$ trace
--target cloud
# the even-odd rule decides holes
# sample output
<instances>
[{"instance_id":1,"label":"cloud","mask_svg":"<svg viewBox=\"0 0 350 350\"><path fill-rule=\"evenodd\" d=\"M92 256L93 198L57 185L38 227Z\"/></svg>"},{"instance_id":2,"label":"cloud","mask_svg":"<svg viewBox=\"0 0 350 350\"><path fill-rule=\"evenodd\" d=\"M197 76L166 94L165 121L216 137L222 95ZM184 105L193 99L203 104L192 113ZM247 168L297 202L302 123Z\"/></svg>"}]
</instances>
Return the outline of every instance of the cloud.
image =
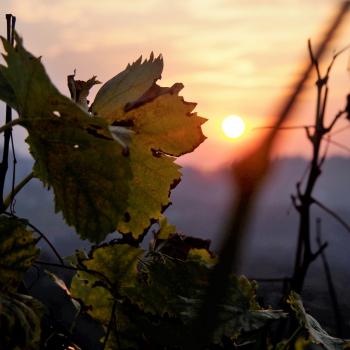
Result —
<instances>
[{"instance_id":1,"label":"cloud","mask_svg":"<svg viewBox=\"0 0 350 350\"><path fill-rule=\"evenodd\" d=\"M300 60L307 58L306 43L307 37L316 38L325 20L329 18L335 0L186 0L173 1L155 0L58 0L2 0L2 10L17 15L18 30L24 37L25 45L34 53L42 56L51 78L66 93L66 75L77 69L79 77L85 79L95 74L104 82L142 54L146 56L152 51L163 54L165 61L162 85L168 85L181 80L185 85L184 95L190 100L199 101L198 110L205 116L217 116L229 113L240 113L263 119L266 112L278 96L282 96L290 91L291 82L295 79ZM341 95L348 86L348 76L345 70L340 69L334 76L335 92ZM332 47L338 48L345 47L347 30ZM339 67L347 63L339 59ZM309 99L313 96L308 94L305 98Z\"/></svg>"}]
</instances>

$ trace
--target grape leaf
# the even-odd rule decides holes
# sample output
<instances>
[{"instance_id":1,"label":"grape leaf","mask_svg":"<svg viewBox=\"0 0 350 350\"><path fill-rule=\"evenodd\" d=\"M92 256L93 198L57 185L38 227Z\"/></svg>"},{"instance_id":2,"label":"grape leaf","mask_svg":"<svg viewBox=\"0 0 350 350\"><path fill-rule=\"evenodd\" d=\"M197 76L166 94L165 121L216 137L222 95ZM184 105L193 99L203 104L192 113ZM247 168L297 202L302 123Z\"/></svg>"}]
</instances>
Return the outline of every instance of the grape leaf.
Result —
<instances>
[{"instance_id":1,"label":"grape leaf","mask_svg":"<svg viewBox=\"0 0 350 350\"><path fill-rule=\"evenodd\" d=\"M180 180L181 175L179 166L173 162L173 159L162 154L154 156L151 151L147 150L142 142L138 141L135 135L129 148L129 155L131 171L133 175L126 211L127 215L126 220L118 222L117 229L120 233L126 234L131 232L136 239L144 233L152 223L160 217L162 212L169 204L169 192Z\"/></svg>"},{"instance_id":2,"label":"grape leaf","mask_svg":"<svg viewBox=\"0 0 350 350\"><path fill-rule=\"evenodd\" d=\"M109 233L115 231L117 224L124 216L129 190L129 184L131 177L129 162L123 154L123 149L113 138L104 119L92 117L75 103L66 97L60 94L51 82L40 60L32 55L24 49L21 39L16 35L16 47L14 48L2 38L7 54L5 58L8 67L0 66L0 87L8 85L15 94L15 99L11 98L5 88L0 90L0 99L11 104L18 112L22 123L28 130L29 135L26 141L30 146L30 151L35 160L34 173L45 185L53 187L55 197L56 211L62 211L65 219L69 225L73 225L82 238L87 238L93 241L101 241Z\"/></svg>"},{"instance_id":3,"label":"grape leaf","mask_svg":"<svg viewBox=\"0 0 350 350\"><path fill-rule=\"evenodd\" d=\"M196 105L195 103L185 102L183 98L176 93L162 94L151 101L127 112L120 118L115 118L113 122L117 123L123 121L132 125L132 130L134 130L139 137L140 141L150 150L154 150L169 155L177 157L192 151L201 143L206 139L201 130L201 125L207 120L192 112Z\"/></svg>"},{"instance_id":4,"label":"grape leaf","mask_svg":"<svg viewBox=\"0 0 350 350\"><path fill-rule=\"evenodd\" d=\"M0 343L2 349L8 349L19 350L23 349L34 350L38 349L40 345L41 328L40 326L41 320L44 310L43 305L38 301L29 296L17 293L6 293L0 292Z\"/></svg>"},{"instance_id":5,"label":"grape leaf","mask_svg":"<svg viewBox=\"0 0 350 350\"><path fill-rule=\"evenodd\" d=\"M75 76L76 72L74 69L74 74L70 75L67 76L68 86L70 92L71 98L74 101L79 105L85 110L88 111L89 107L89 102L87 98L90 92L90 89L95 85L100 83L96 78L96 76L94 76L87 81L75 80Z\"/></svg>"},{"instance_id":6,"label":"grape leaf","mask_svg":"<svg viewBox=\"0 0 350 350\"><path fill-rule=\"evenodd\" d=\"M176 232L176 227L168 222L168 221L167 217L162 215L159 220L158 225L159 223L159 229L156 234L156 239L162 239L164 240L169 238L171 234L177 233Z\"/></svg>"},{"instance_id":7,"label":"grape leaf","mask_svg":"<svg viewBox=\"0 0 350 350\"><path fill-rule=\"evenodd\" d=\"M306 312L303 305L302 301L299 295L292 291L287 301L290 305L296 316L301 326L305 328L309 334L310 340L314 343L323 345L327 350L340 350L350 345L350 340L346 340L333 337L328 334L321 326L318 321Z\"/></svg>"},{"instance_id":8,"label":"grape leaf","mask_svg":"<svg viewBox=\"0 0 350 350\"><path fill-rule=\"evenodd\" d=\"M133 185L130 190L127 213L128 219L118 225L117 230L124 234L132 234L135 239L139 238L149 226L153 222L161 218L162 211L170 204L169 197L169 192L180 180L179 166L174 163L176 157L194 150L205 138L201 130L201 125L207 120L191 113L197 104L185 102L178 94L184 85L176 84L170 88L162 88L154 83L160 77L161 69L155 74L150 74L150 62L155 62L152 57L142 65L149 68L141 78L149 77L148 84L139 84L137 91L126 98L115 102L111 101L111 106L116 103L117 112L112 113L113 108L109 107L108 112L100 105L99 92L96 97L97 103L93 103L92 108L93 112L113 125L127 127L134 132L129 149L130 153L130 164L133 177ZM112 90L109 94L118 93L121 88L108 83L100 89L106 94L108 90ZM134 70L127 70L123 72L124 79L128 81L133 79ZM141 71L141 62L130 67L138 67L137 72Z\"/></svg>"},{"instance_id":9,"label":"grape leaf","mask_svg":"<svg viewBox=\"0 0 350 350\"><path fill-rule=\"evenodd\" d=\"M103 245L93 250L88 259L78 258L81 269L88 269L96 272L96 275L90 272L80 271L74 276L71 286L71 293L73 297L82 300L89 309L90 315L104 324L108 324L114 300L122 295L125 295L128 288L135 285L138 274L137 268L138 260L144 253L142 249L133 247L126 244L114 244Z\"/></svg>"},{"instance_id":10,"label":"grape leaf","mask_svg":"<svg viewBox=\"0 0 350 350\"><path fill-rule=\"evenodd\" d=\"M6 84L10 91L13 91L14 98L9 98L6 89L0 89L0 98L4 101L11 105L11 107L17 110L21 118L42 118L44 113L50 113L54 105L62 103L64 98L51 83L39 58L37 58L24 49L21 38L15 33L16 43L16 48L13 48L5 38L1 37L2 43L6 52L3 56L8 67L0 65L0 77L2 81L0 85L1 86Z\"/></svg>"},{"instance_id":11,"label":"grape leaf","mask_svg":"<svg viewBox=\"0 0 350 350\"><path fill-rule=\"evenodd\" d=\"M73 278L71 289L72 296L79 299L84 303L89 314L107 327L112 316L112 311L115 307L116 322L121 341L130 341L145 337L159 343L170 341L178 345L190 336L187 325L192 323L196 316L209 281L211 270L205 259L200 261L202 251L198 256L198 260L193 257L199 252L192 250L188 260L181 260L166 256L161 253L153 252L146 255L142 249L114 242L94 249L88 258L82 257L78 258L80 269L89 269L89 271L79 271ZM271 321L284 317L282 311L264 310L256 303L255 284L250 282L245 278L232 276L230 289L227 299L224 304L220 306L220 317L222 321L214 336L214 343L220 343L223 336L230 337L237 337L242 331L249 332L259 329ZM170 337L170 333L178 334L179 339L166 339L165 333ZM162 334L158 335L160 328Z\"/></svg>"},{"instance_id":12,"label":"grape leaf","mask_svg":"<svg viewBox=\"0 0 350 350\"><path fill-rule=\"evenodd\" d=\"M31 266L39 254L39 250L35 245L37 241L33 236L32 232L27 230L25 224L18 219L4 216L0 216L0 279L1 283L0 290L5 291L15 292L23 278L25 273Z\"/></svg>"},{"instance_id":13,"label":"grape leaf","mask_svg":"<svg viewBox=\"0 0 350 350\"><path fill-rule=\"evenodd\" d=\"M153 53L152 53L149 59L142 62L142 57L132 64L127 66L125 70L121 72L104 84L98 92L91 107L93 113L100 115L109 120L113 121L118 115L122 115L126 104L137 99L152 86L155 81L161 77L163 66L163 60L161 56L154 58Z\"/></svg>"},{"instance_id":14,"label":"grape leaf","mask_svg":"<svg viewBox=\"0 0 350 350\"><path fill-rule=\"evenodd\" d=\"M54 187L56 210L61 210L68 224L73 225L82 238L87 238L91 241L102 241L107 234L114 231L117 224L123 217L129 190L129 181L131 177L127 160L122 154L122 150L118 143L111 139L102 137L99 133L102 127L90 119L72 120L61 120L57 118L39 122L32 121L29 128L29 136L26 141L30 144L30 151L36 161L34 168L34 174L47 185Z\"/></svg>"}]
</instances>

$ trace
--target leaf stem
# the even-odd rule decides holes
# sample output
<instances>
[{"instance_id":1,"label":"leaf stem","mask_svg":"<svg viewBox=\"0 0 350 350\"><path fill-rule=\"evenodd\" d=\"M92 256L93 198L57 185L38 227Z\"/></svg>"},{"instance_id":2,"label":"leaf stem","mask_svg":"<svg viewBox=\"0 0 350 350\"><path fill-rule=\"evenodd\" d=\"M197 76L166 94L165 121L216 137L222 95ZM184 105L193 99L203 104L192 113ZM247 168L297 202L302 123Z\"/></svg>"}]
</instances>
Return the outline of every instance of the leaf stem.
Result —
<instances>
[{"instance_id":1,"label":"leaf stem","mask_svg":"<svg viewBox=\"0 0 350 350\"><path fill-rule=\"evenodd\" d=\"M30 180L34 178L34 175L32 171L31 173L26 176L11 192L6 198L3 203L4 209L5 210L10 206L13 199L17 193L19 193L22 189Z\"/></svg>"},{"instance_id":2,"label":"leaf stem","mask_svg":"<svg viewBox=\"0 0 350 350\"><path fill-rule=\"evenodd\" d=\"M16 118L18 119L15 119L7 123L0 127L0 133L2 133L10 129L14 126L19 125L21 124L23 120L20 118Z\"/></svg>"}]
</instances>

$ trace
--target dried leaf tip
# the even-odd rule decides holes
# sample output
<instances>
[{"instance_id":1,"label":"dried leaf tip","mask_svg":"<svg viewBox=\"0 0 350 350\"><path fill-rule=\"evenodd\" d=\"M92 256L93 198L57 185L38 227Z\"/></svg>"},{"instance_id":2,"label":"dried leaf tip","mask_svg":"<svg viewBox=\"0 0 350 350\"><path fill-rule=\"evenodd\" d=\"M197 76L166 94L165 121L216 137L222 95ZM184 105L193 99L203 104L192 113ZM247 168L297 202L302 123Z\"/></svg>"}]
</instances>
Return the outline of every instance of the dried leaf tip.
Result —
<instances>
[{"instance_id":1,"label":"dried leaf tip","mask_svg":"<svg viewBox=\"0 0 350 350\"><path fill-rule=\"evenodd\" d=\"M74 69L74 73L70 75L67 76L67 82L71 97L71 99L81 106L86 110L88 110L89 101L87 100L90 90L94 85L101 84L101 82L97 80L97 76L94 76L86 81L79 80L75 80L76 70L77 69Z\"/></svg>"}]
</instances>

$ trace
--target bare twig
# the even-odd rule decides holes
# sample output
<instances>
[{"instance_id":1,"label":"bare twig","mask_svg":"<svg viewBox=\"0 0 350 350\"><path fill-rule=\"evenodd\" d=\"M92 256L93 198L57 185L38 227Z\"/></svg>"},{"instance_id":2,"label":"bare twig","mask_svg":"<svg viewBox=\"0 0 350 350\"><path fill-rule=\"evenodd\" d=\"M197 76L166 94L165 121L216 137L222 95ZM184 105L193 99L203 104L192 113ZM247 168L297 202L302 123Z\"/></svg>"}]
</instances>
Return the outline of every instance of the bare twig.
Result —
<instances>
[{"instance_id":1,"label":"bare twig","mask_svg":"<svg viewBox=\"0 0 350 350\"><path fill-rule=\"evenodd\" d=\"M110 333L112 330L112 328L115 323L115 314L117 305L117 301L115 300L112 307L111 315L110 319L104 340L103 344L102 349L103 350L106 348ZM119 350L120 348L121 350L120 343L117 344ZM118 336L117 338L117 342L119 342Z\"/></svg>"},{"instance_id":2,"label":"bare twig","mask_svg":"<svg viewBox=\"0 0 350 350\"><path fill-rule=\"evenodd\" d=\"M347 125L341 128L330 133L329 136L333 136L342 132L350 128L350 124Z\"/></svg>"},{"instance_id":3,"label":"bare twig","mask_svg":"<svg viewBox=\"0 0 350 350\"><path fill-rule=\"evenodd\" d=\"M315 58L312 47L311 41L309 38L308 43L308 51L310 56L311 62L311 63L315 68L317 75L318 81L321 80L321 76L319 68L319 64L318 59Z\"/></svg>"},{"instance_id":4,"label":"bare twig","mask_svg":"<svg viewBox=\"0 0 350 350\"><path fill-rule=\"evenodd\" d=\"M6 176L8 168L9 147L12 130L11 125L3 130L1 130L4 127L12 122L12 110L10 106L6 104L6 124L0 129L0 132L4 131L4 137L3 154L2 161L0 165L0 209L2 213L5 210L3 204L3 196ZM7 40L12 46L14 41L14 34L15 24L16 18L10 14L6 14L7 28Z\"/></svg>"},{"instance_id":5,"label":"bare twig","mask_svg":"<svg viewBox=\"0 0 350 350\"><path fill-rule=\"evenodd\" d=\"M336 220L350 233L350 225L343 220L338 214L323 204L319 201L313 198L313 203L317 205L318 207L322 209L330 215Z\"/></svg>"},{"instance_id":6,"label":"bare twig","mask_svg":"<svg viewBox=\"0 0 350 350\"><path fill-rule=\"evenodd\" d=\"M347 46L340 50L334 54L332 59L327 69L327 72L326 74L328 77L334 64L338 56L340 55L350 48L350 45L347 45Z\"/></svg>"},{"instance_id":7,"label":"bare twig","mask_svg":"<svg viewBox=\"0 0 350 350\"><path fill-rule=\"evenodd\" d=\"M35 226L32 224L26 219L18 217L12 213L4 212L4 214L17 219L21 221L26 225L33 229L40 237L40 239L43 239L48 245L61 264L62 265L64 265L64 261L62 257L58 252L55 247L46 236L46 235Z\"/></svg>"},{"instance_id":8,"label":"bare twig","mask_svg":"<svg viewBox=\"0 0 350 350\"><path fill-rule=\"evenodd\" d=\"M337 295L333 281L332 276L326 255L323 250L320 252L325 272L329 293L332 303L336 324L338 336L343 337L343 327L344 321L340 309ZM317 217L316 222L316 240L318 244L320 251L322 246L321 229L321 219Z\"/></svg>"},{"instance_id":9,"label":"bare twig","mask_svg":"<svg viewBox=\"0 0 350 350\"><path fill-rule=\"evenodd\" d=\"M323 166L327 156L330 144L331 139L330 135L327 135L326 140L326 145L322 156L319 163L319 167L321 168Z\"/></svg>"},{"instance_id":10,"label":"bare twig","mask_svg":"<svg viewBox=\"0 0 350 350\"><path fill-rule=\"evenodd\" d=\"M335 115L335 116L330 125L326 128L325 129L326 133L327 132L331 131L334 126L338 120L341 116L347 113L345 109L340 111Z\"/></svg>"},{"instance_id":11,"label":"bare twig","mask_svg":"<svg viewBox=\"0 0 350 350\"><path fill-rule=\"evenodd\" d=\"M20 125L22 123L22 119L20 118L18 118L13 120L9 122L8 122L2 126L0 128L0 133L6 132L7 131L11 129L12 129L13 126Z\"/></svg>"},{"instance_id":12,"label":"bare twig","mask_svg":"<svg viewBox=\"0 0 350 350\"><path fill-rule=\"evenodd\" d=\"M42 265L50 266L64 269L78 272L79 271L80 271L92 274L98 276L103 279L102 280L106 282L111 289L112 291L113 286L109 279L102 273L101 272L86 268L87 267L82 268L78 267L65 265L64 263L62 264L47 262L37 260L36 259L35 264Z\"/></svg>"},{"instance_id":13,"label":"bare twig","mask_svg":"<svg viewBox=\"0 0 350 350\"><path fill-rule=\"evenodd\" d=\"M328 242L324 242L323 244L319 246L319 248L316 252L312 254L312 260L315 260L319 255L323 253L323 252L328 246Z\"/></svg>"}]
</instances>

